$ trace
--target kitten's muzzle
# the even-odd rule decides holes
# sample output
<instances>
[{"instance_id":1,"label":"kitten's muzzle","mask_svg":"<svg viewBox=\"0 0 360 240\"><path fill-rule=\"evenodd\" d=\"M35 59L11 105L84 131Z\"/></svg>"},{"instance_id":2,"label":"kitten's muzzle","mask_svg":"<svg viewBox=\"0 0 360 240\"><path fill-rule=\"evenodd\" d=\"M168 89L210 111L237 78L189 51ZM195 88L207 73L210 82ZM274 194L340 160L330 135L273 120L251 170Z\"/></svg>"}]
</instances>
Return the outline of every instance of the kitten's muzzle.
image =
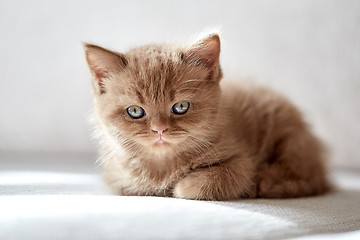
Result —
<instances>
[{"instance_id":1,"label":"kitten's muzzle","mask_svg":"<svg viewBox=\"0 0 360 240\"><path fill-rule=\"evenodd\" d=\"M160 136L160 140L161 140L164 133L164 132L168 130L168 128L161 130L156 130L152 129L153 132L158 134L159 138Z\"/></svg>"},{"instance_id":2,"label":"kitten's muzzle","mask_svg":"<svg viewBox=\"0 0 360 240\"><path fill-rule=\"evenodd\" d=\"M161 135L168 130L168 126L162 125L156 125L151 127L153 128L151 129L153 132L159 134L157 135Z\"/></svg>"},{"instance_id":3,"label":"kitten's muzzle","mask_svg":"<svg viewBox=\"0 0 360 240\"><path fill-rule=\"evenodd\" d=\"M155 125L157 126L152 126L152 129L151 129L153 132L158 134L160 142L161 141L163 140L163 136L164 132L166 132L168 130L168 126L162 125Z\"/></svg>"}]
</instances>

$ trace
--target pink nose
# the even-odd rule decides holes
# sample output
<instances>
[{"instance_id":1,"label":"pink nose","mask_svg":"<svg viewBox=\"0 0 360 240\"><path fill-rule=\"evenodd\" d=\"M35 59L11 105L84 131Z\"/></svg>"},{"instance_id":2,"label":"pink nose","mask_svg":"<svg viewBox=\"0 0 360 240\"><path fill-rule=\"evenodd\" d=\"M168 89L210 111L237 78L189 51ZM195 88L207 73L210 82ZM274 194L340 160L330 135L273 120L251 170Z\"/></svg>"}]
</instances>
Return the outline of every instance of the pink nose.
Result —
<instances>
[{"instance_id":1,"label":"pink nose","mask_svg":"<svg viewBox=\"0 0 360 240\"><path fill-rule=\"evenodd\" d=\"M153 132L158 134L161 135L166 131L167 131L168 127L169 126L161 125L156 125L152 127L152 130Z\"/></svg>"}]
</instances>

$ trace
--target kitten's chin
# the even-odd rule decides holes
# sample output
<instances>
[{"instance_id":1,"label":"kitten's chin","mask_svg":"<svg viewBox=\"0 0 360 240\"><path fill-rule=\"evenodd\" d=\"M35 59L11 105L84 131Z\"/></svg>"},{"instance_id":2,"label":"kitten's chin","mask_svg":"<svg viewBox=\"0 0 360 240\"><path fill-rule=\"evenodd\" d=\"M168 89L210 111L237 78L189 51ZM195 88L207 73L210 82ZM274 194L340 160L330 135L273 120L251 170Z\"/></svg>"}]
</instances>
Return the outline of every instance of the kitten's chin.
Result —
<instances>
[{"instance_id":1,"label":"kitten's chin","mask_svg":"<svg viewBox=\"0 0 360 240\"><path fill-rule=\"evenodd\" d=\"M158 151L160 152L164 150L164 151L168 151L172 149L173 147L178 146L178 144L184 140L184 139L177 137L173 138L173 137L164 136L166 137L158 138L151 138L146 140L146 142L144 142L144 145L147 146L150 151Z\"/></svg>"}]
</instances>

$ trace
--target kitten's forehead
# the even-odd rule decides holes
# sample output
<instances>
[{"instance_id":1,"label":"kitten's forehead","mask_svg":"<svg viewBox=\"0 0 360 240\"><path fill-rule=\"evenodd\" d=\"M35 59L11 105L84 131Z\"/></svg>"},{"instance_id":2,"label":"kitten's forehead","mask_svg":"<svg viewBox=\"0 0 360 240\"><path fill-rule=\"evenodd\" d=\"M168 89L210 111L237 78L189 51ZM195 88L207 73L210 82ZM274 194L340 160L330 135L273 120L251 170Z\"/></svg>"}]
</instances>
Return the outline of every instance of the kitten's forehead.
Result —
<instances>
[{"instance_id":1,"label":"kitten's forehead","mask_svg":"<svg viewBox=\"0 0 360 240\"><path fill-rule=\"evenodd\" d=\"M180 49L176 49L165 45L150 45L130 50L127 54L127 57L129 61L128 68L128 74L131 92L137 97L140 102L161 102L171 100L174 98L175 89L179 86L184 77L185 67L182 61L182 53Z\"/></svg>"},{"instance_id":2,"label":"kitten's forehead","mask_svg":"<svg viewBox=\"0 0 360 240\"><path fill-rule=\"evenodd\" d=\"M212 81L206 80L208 73L207 69L188 62L184 56L186 53L184 49L174 47L167 45L148 45L137 48L135 48L123 55L127 60L127 64L118 77L118 81L114 81L116 91L115 95L126 93L132 100L141 104L145 103L151 106L159 106L168 104L175 101L186 100L190 100L200 88Z\"/></svg>"}]
</instances>

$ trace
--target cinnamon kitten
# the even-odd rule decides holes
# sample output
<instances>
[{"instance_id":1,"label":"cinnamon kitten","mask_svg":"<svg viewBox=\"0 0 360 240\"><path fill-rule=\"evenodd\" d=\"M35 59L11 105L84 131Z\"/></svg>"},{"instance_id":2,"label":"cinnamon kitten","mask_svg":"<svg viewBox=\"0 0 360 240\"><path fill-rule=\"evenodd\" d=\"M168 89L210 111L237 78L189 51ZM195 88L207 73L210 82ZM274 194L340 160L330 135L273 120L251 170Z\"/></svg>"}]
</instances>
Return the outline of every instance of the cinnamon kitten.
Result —
<instances>
[{"instance_id":1,"label":"cinnamon kitten","mask_svg":"<svg viewBox=\"0 0 360 240\"><path fill-rule=\"evenodd\" d=\"M143 195L170 196L189 199L226 200L250 197L283 198L309 196L323 193L328 190L321 145L311 132L296 108L284 98L264 88L245 86L220 86L222 73L219 62L220 40L218 34L212 34L188 47L180 47L162 44L152 44L132 49L125 53L118 53L90 44L85 44L86 59L93 77L93 90L95 98L94 122L97 128L96 132L100 140L105 180L115 193L123 195Z\"/></svg>"}]
</instances>

